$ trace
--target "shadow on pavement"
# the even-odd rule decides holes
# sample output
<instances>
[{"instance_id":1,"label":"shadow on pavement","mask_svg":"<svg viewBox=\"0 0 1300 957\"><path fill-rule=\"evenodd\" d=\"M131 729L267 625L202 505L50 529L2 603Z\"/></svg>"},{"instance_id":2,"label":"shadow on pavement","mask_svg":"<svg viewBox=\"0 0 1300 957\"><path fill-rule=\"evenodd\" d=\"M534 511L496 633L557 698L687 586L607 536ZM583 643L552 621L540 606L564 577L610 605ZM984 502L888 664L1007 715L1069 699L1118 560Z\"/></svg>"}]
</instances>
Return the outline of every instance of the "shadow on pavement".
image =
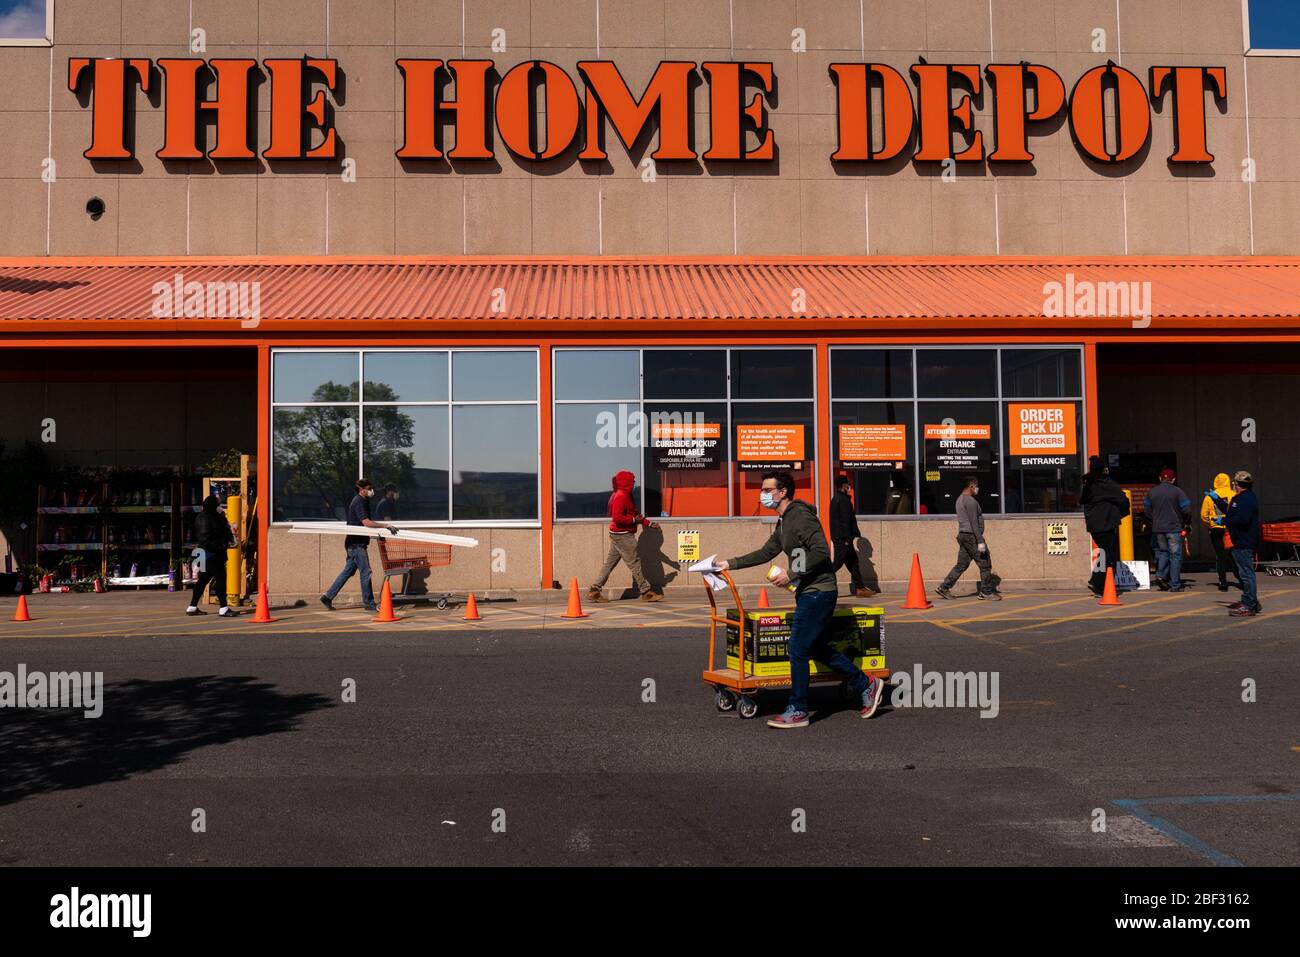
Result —
<instances>
[{"instance_id":1,"label":"shadow on pavement","mask_svg":"<svg viewBox=\"0 0 1300 957\"><path fill-rule=\"evenodd\" d=\"M304 715L334 704L330 699L318 694L283 695L274 686L246 676L197 676L160 681L135 680L106 684L103 689L103 714L97 718L87 718L80 709L0 708L0 806L37 794L121 780L170 765L192 750L233 740L294 730Z\"/></svg>"}]
</instances>

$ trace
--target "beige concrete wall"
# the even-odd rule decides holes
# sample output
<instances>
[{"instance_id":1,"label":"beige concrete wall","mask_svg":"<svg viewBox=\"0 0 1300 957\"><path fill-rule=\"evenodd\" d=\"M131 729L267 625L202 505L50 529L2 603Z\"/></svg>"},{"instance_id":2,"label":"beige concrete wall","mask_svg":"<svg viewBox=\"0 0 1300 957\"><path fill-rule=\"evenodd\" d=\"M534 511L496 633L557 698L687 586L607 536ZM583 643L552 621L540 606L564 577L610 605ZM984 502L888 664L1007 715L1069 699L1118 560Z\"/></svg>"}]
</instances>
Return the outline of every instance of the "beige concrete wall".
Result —
<instances>
[{"instance_id":1,"label":"beige concrete wall","mask_svg":"<svg viewBox=\"0 0 1300 957\"><path fill-rule=\"evenodd\" d=\"M1088 543L1081 516L1068 519L1071 553L1063 557L1046 557L1046 519L1031 516L988 520L986 535L997 573L1004 579L1004 590L1080 587L1088 575ZM479 538L480 548L454 550L452 566L434 570L427 584L429 591L522 592L537 591L540 580L540 529L457 529L456 533ZM905 590L914 550L921 555L923 576L932 591L955 561L955 521L923 519L908 521L861 521L860 526L866 544L860 553L865 580L891 594ZM663 521L661 530L642 531L638 543L645 572L652 585L675 592L702 587L701 578L676 567L676 532L680 529L700 530L702 554L727 558L760 547L774 526L752 518L709 522ZM331 583L345 561L341 537L291 534L284 527L273 527L270 534L269 588L276 599L315 598ZM575 576L584 590L598 575L608 547L607 525L602 522L566 522L555 525L555 579L565 587ZM635 595L631 573L621 562L607 583L607 596ZM740 570L734 578L750 595L764 582L765 567ZM355 577L343 591L343 601L360 599ZM973 587L978 575L973 566L962 583ZM847 591L850 573L842 569L839 576ZM378 569L377 549L371 548L371 564ZM376 570L375 588L382 583Z\"/></svg>"},{"instance_id":2,"label":"beige concrete wall","mask_svg":"<svg viewBox=\"0 0 1300 957\"><path fill-rule=\"evenodd\" d=\"M1300 109L1300 58L1245 58L1238 0L749 0L329 0L58 0L54 50L0 47L0 208L7 213L0 254L703 254L1292 254L1300 241L1300 163L1292 146ZM405 166L393 156L401 138L399 56L456 57L463 53L509 66L528 58L546 58L570 70L580 58L612 58L637 90L661 59L773 61L780 91L772 119L780 160L762 172L737 177L726 167L663 164L650 184L610 134L610 162L598 175L571 160L543 166L511 159L499 146L497 164L459 167ZM1144 78L1152 64L1222 65L1227 68L1227 112L1207 103L1212 168L1171 171L1172 112L1167 99L1153 117L1152 147L1115 176L1083 161L1066 126L1032 140L1033 166L963 168L955 183L940 181L935 166L903 163L883 171L833 167L835 94L826 69L830 62L870 59L905 68L923 55L931 63L1039 62L1057 69L1069 88L1084 71L1112 57ZM161 144L163 112L139 95L135 161L93 166L80 155L90 143L91 115L66 88L68 56L187 56L190 26L206 30L208 56L331 55L347 77L335 123L347 157L357 160L357 183L343 183L334 166L273 170L260 161L215 168L207 161L165 167L153 155ZM708 147L707 86L697 90L697 149ZM1259 177L1252 187L1241 180L1249 136ZM105 216L92 223L83 208L93 194L108 202ZM57 182L48 186L39 178L47 155L57 160ZM505 29L506 53L489 50L494 28ZM806 30L807 52L791 52L791 32ZM1093 52L1094 30L1105 31L1106 53ZM977 126L988 133L990 104L985 102Z\"/></svg>"}]
</instances>

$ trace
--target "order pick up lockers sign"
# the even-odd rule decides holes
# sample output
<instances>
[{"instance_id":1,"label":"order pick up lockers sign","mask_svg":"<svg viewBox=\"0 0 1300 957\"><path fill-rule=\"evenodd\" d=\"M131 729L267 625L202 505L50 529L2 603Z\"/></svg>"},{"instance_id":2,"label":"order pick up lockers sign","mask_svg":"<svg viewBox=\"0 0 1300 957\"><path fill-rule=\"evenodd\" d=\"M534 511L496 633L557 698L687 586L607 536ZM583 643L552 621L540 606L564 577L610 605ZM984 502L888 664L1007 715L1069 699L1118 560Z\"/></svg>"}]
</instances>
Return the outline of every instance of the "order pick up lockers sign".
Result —
<instances>
[{"instance_id":1,"label":"order pick up lockers sign","mask_svg":"<svg viewBox=\"0 0 1300 957\"><path fill-rule=\"evenodd\" d=\"M614 60L579 60L573 74L544 59L499 66L493 59L400 59L394 65L404 84L402 142L393 144L398 157L411 160L491 161L499 150L537 161L576 155L579 160L604 161L607 129L628 149L651 130L659 135L654 161L724 161L763 164L775 161L778 144L768 121L779 83L772 62L662 61L642 90L630 88ZM827 67L836 91L837 147L828 159L833 165L893 161L1030 163L1032 137L1050 135L1064 117L1078 151L1100 164L1120 163L1139 154L1150 140L1154 104L1174 131L1171 164L1212 163L1207 138L1207 93L1226 110L1226 68L1184 65L1152 66L1141 76L1110 61L1087 69L1069 89L1055 69L1034 63L933 64L921 59L905 72L881 63L835 62ZM66 84L93 110L92 141L83 156L96 161L134 158L133 121L140 91L164 113L163 142L144 145L164 160L331 160L343 157L330 95L341 92L347 65L334 58L123 58L69 57ZM258 143L256 86L270 84L270 128L266 143ZM708 124L708 150L696 152L695 127ZM697 116L696 86L706 86L707 111ZM991 119L988 135L976 127L977 108ZM447 128L454 129L454 147L443 144ZM216 127L210 145L206 123Z\"/></svg>"}]
</instances>

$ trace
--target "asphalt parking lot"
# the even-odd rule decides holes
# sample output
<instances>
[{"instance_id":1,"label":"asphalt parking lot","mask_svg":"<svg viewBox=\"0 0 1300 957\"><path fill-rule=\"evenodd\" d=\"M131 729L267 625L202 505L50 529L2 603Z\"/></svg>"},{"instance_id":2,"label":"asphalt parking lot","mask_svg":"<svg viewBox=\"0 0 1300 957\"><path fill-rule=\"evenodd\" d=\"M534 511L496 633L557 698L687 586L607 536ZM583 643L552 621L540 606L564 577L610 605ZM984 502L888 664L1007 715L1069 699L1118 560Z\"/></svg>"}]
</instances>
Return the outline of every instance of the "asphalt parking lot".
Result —
<instances>
[{"instance_id":1,"label":"asphalt parking lot","mask_svg":"<svg viewBox=\"0 0 1300 957\"><path fill-rule=\"evenodd\" d=\"M482 602L483 622L463 623L457 609L414 608L396 624L375 624L359 610L280 608L272 624L185 618L162 596L34 596L31 623L11 623L12 598L0 608L0 671L103 671L104 714L95 720L69 710L0 708L0 865L530 864L1293 865L1300 861L1300 664L1296 657L1300 588L1267 578L1261 584L1265 615L1246 621L1227 618L1224 595L1202 585L1185 594L1131 593L1119 608L1100 608L1087 593L1027 593L999 603L945 602L928 611L901 611L898 596L885 599L888 663L895 671L997 674L997 716L982 718L978 707L886 707L870 722L845 709L833 687L815 691L813 726L783 733L717 710L700 677L708 648L703 603L683 596L649 608L632 601L599 606L580 622L560 620L563 602ZM762 716L781 710L784 696L774 691L761 698Z\"/></svg>"}]
</instances>

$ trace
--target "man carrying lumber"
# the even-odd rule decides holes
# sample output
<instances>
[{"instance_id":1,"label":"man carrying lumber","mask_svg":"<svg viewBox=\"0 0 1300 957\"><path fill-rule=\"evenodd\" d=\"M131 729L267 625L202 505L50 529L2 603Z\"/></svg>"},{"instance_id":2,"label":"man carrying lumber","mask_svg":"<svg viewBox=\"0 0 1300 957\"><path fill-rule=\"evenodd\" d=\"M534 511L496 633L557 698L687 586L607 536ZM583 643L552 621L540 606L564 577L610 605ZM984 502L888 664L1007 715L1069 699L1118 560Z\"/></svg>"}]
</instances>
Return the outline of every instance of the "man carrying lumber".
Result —
<instances>
[{"instance_id":1,"label":"man carrying lumber","mask_svg":"<svg viewBox=\"0 0 1300 957\"><path fill-rule=\"evenodd\" d=\"M368 554L369 537L362 535L349 535L344 538L346 558L343 568L333 583L319 599L327 610L333 610L333 600L352 575L359 572L363 606L366 611L377 611L371 583L371 572ZM370 501L374 494L374 487L368 479L361 478L356 483L357 493L349 505L347 525L374 528L387 528L392 534L398 534L399 528L375 521L371 518Z\"/></svg>"}]
</instances>

